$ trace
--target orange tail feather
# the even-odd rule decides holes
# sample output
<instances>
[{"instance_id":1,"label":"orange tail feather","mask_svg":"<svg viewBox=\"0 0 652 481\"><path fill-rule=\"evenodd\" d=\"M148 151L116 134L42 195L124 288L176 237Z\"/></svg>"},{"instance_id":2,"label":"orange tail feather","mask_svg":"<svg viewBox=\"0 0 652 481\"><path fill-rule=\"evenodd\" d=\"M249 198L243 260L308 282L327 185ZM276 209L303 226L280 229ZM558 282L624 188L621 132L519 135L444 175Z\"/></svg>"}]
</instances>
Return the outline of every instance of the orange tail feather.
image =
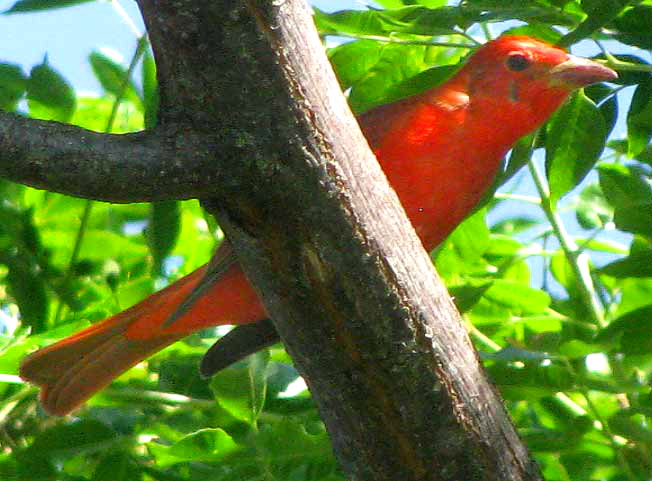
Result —
<instances>
[{"instance_id":1,"label":"orange tail feather","mask_svg":"<svg viewBox=\"0 0 652 481\"><path fill-rule=\"evenodd\" d=\"M42 404L47 411L56 415L64 415L78 407L89 398L131 367L172 343L202 328L225 324L245 324L265 318L264 310L257 296L234 257L228 243L222 243L211 262L127 310L88 328L68 338L35 352L23 361L20 370L21 377L42 387L41 396ZM168 322L190 296L196 293L201 285L201 295L182 312L172 323Z\"/></svg>"},{"instance_id":2,"label":"orange tail feather","mask_svg":"<svg viewBox=\"0 0 652 481\"><path fill-rule=\"evenodd\" d=\"M20 368L20 377L42 387L41 400L44 408L51 414L64 415L78 407L95 393L108 385L115 378L139 362L172 343L186 336L189 332L151 332L147 338L128 336L129 329L141 323L163 322L185 298L203 276L204 268L200 268L172 285L129 309L90 327L70 337L38 351L26 358Z\"/></svg>"}]
</instances>

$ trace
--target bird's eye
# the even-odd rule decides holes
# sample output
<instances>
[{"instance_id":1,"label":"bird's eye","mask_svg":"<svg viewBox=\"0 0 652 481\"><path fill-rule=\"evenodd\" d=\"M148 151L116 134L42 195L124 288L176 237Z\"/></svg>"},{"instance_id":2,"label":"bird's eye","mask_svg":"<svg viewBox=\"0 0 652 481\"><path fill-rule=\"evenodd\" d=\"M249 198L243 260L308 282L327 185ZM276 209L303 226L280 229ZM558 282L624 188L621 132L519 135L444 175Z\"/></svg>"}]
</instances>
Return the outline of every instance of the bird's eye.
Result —
<instances>
[{"instance_id":1,"label":"bird's eye","mask_svg":"<svg viewBox=\"0 0 652 481\"><path fill-rule=\"evenodd\" d=\"M524 55L516 53L509 56L506 61L506 64L509 69L513 71L517 71L517 72L526 70L531 64L530 60Z\"/></svg>"}]
</instances>

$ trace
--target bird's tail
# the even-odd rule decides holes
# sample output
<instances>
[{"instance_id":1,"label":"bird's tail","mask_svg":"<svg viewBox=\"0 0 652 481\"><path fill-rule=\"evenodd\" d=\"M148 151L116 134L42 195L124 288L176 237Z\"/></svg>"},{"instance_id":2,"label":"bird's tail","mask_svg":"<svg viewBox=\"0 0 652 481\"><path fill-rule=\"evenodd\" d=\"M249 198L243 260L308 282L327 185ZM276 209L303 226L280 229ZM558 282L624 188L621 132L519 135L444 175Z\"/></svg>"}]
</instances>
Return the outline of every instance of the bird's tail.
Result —
<instances>
[{"instance_id":1,"label":"bird's tail","mask_svg":"<svg viewBox=\"0 0 652 481\"><path fill-rule=\"evenodd\" d=\"M192 331L168 331L159 329L144 334L140 328L137 335L129 335L135 326L162 326L167 318L174 313L203 277L205 268L201 268L129 309L90 327L70 337L38 351L26 358L19 369L22 378L41 387L41 400L44 408L51 414L64 415L72 411L126 370L172 343L184 337Z\"/></svg>"}]
</instances>

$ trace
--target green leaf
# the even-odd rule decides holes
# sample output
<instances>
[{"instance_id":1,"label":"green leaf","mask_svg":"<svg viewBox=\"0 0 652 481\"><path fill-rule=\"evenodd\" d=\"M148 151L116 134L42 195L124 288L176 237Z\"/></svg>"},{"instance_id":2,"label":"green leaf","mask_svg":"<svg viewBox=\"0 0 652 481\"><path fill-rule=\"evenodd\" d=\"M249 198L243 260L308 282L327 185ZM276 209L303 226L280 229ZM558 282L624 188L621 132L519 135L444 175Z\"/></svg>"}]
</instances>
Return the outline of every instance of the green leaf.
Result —
<instances>
[{"instance_id":1,"label":"green leaf","mask_svg":"<svg viewBox=\"0 0 652 481\"><path fill-rule=\"evenodd\" d=\"M162 467L170 466L178 463L195 462L220 462L240 448L232 438L222 429L213 429L205 428L183 437L182 439L170 446L166 446L153 442L148 443L148 448L156 460L157 464Z\"/></svg>"},{"instance_id":2,"label":"green leaf","mask_svg":"<svg viewBox=\"0 0 652 481\"><path fill-rule=\"evenodd\" d=\"M534 139L535 134L531 134L523 138L522 138L515 144L511 150L504 173L500 175L496 185L501 185L514 176L530 159L533 153Z\"/></svg>"},{"instance_id":3,"label":"green leaf","mask_svg":"<svg viewBox=\"0 0 652 481\"><path fill-rule=\"evenodd\" d=\"M652 80L648 77L645 81L639 84L634 93L627 117L628 139L628 156L635 157L643 151L648 145L652 137Z\"/></svg>"},{"instance_id":4,"label":"green leaf","mask_svg":"<svg viewBox=\"0 0 652 481\"><path fill-rule=\"evenodd\" d=\"M361 80L380 60L385 46L379 42L368 40L361 40L343 44L329 50L329 58L334 68L342 89L345 90Z\"/></svg>"},{"instance_id":5,"label":"green leaf","mask_svg":"<svg viewBox=\"0 0 652 481\"><path fill-rule=\"evenodd\" d=\"M40 433L29 447L29 452L38 457L47 457L57 459L67 457L78 454L97 451L103 449L119 440L115 432L102 422L95 420L81 420L66 424L58 424Z\"/></svg>"},{"instance_id":6,"label":"green leaf","mask_svg":"<svg viewBox=\"0 0 652 481\"><path fill-rule=\"evenodd\" d=\"M495 383L499 385L501 392L509 399L526 399L533 400L543 396L551 395L557 392L570 390L574 385L574 376L569 368L553 363L546 365L539 363L527 363L523 368L510 363L496 362L486 368L490 376Z\"/></svg>"},{"instance_id":7,"label":"green leaf","mask_svg":"<svg viewBox=\"0 0 652 481\"><path fill-rule=\"evenodd\" d=\"M157 121L159 106L159 94L158 81L156 75L156 67L154 59L150 51L147 50L143 59L142 73L144 116L144 123L145 129L149 129L153 128L157 125Z\"/></svg>"},{"instance_id":8,"label":"green leaf","mask_svg":"<svg viewBox=\"0 0 652 481\"><path fill-rule=\"evenodd\" d=\"M487 251L485 253L486 256L491 258L500 257L512 257L517 255L523 248L523 244L513 237L508 236L504 234L499 234L491 234L490 241Z\"/></svg>"},{"instance_id":9,"label":"green leaf","mask_svg":"<svg viewBox=\"0 0 652 481\"><path fill-rule=\"evenodd\" d=\"M646 411L646 419L642 419L639 413L640 409L626 409L618 412L608 419L608 423L610 428L614 433L634 442L652 443L652 429L650 429L648 423L652 413Z\"/></svg>"},{"instance_id":10,"label":"green leaf","mask_svg":"<svg viewBox=\"0 0 652 481\"><path fill-rule=\"evenodd\" d=\"M550 44L556 44L562 37L561 33L550 25L547 25L543 23L534 23L527 25L523 25L508 29L501 33L501 35L520 36L526 36L535 38L546 42Z\"/></svg>"},{"instance_id":11,"label":"green leaf","mask_svg":"<svg viewBox=\"0 0 652 481\"><path fill-rule=\"evenodd\" d=\"M619 111L618 106L618 99L616 95L614 95L614 89L603 83L588 86L583 89L587 97L597 105L600 112L604 117L607 135L611 133L618 119L618 115Z\"/></svg>"},{"instance_id":12,"label":"green leaf","mask_svg":"<svg viewBox=\"0 0 652 481\"><path fill-rule=\"evenodd\" d=\"M477 286L472 285L452 286L448 288L449 293L459 311L463 313L469 310L479 301L491 284L489 281L485 283Z\"/></svg>"},{"instance_id":13,"label":"green leaf","mask_svg":"<svg viewBox=\"0 0 652 481\"><path fill-rule=\"evenodd\" d=\"M249 368L234 367L220 372L211 379L210 387L219 405L235 418L246 423L253 423L256 419L265 393L264 382L254 369L254 378L250 377L252 373Z\"/></svg>"},{"instance_id":14,"label":"green leaf","mask_svg":"<svg viewBox=\"0 0 652 481\"><path fill-rule=\"evenodd\" d=\"M29 325L36 332L43 331L48 312L48 299L45 280L50 271L50 267L44 255L39 233L34 223L33 208L22 211L8 203L0 205L0 263L4 264L8 270L5 278L9 288L9 292L20 309L24 324Z\"/></svg>"},{"instance_id":15,"label":"green leaf","mask_svg":"<svg viewBox=\"0 0 652 481\"><path fill-rule=\"evenodd\" d=\"M192 354L184 355L184 350L173 356L169 356L161 361L158 371L159 375L159 379L158 388L165 391L181 394L192 398L201 399L211 399L212 394L207 382L200 377L197 367L198 363L198 354ZM184 347L180 345L180 350Z\"/></svg>"},{"instance_id":16,"label":"green leaf","mask_svg":"<svg viewBox=\"0 0 652 481\"><path fill-rule=\"evenodd\" d=\"M608 342L620 337L620 349L623 353L633 355L644 355L652 353L652 305L647 305L631 311L621 316L612 322L596 336L595 342Z\"/></svg>"},{"instance_id":17,"label":"green leaf","mask_svg":"<svg viewBox=\"0 0 652 481\"><path fill-rule=\"evenodd\" d=\"M443 7L435 9L430 9L419 6L408 6L391 10L368 10L362 11L348 10L328 14L314 8L314 13L315 22L321 34L344 34L360 36L386 36L393 33L405 33L425 35L429 36L451 34L458 25L467 25L467 19L463 14L462 10L456 7Z\"/></svg>"},{"instance_id":18,"label":"green leaf","mask_svg":"<svg viewBox=\"0 0 652 481\"><path fill-rule=\"evenodd\" d=\"M30 326L36 332L42 332L45 328L45 323L48 315L49 301L43 276L36 271L33 266L29 265L25 260L17 257L12 258L0 257L9 270L6 279L10 294L14 299L20 310L23 325Z\"/></svg>"},{"instance_id":19,"label":"green leaf","mask_svg":"<svg viewBox=\"0 0 652 481\"><path fill-rule=\"evenodd\" d=\"M635 207L649 202L652 198L652 187L648 175L639 169L615 164L600 164L598 168L600 184L602 190L610 204L617 208L626 208Z\"/></svg>"},{"instance_id":20,"label":"green leaf","mask_svg":"<svg viewBox=\"0 0 652 481\"><path fill-rule=\"evenodd\" d=\"M551 201L554 204L583 180L596 162L604 148L607 134L603 116L593 102L580 91L575 94L560 110L549 123L546 138L546 167L548 178L550 183Z\"/></svg>"},{"instance_id":21,"label":"green leaf","mask_svg":"<svg viewBox=\"0 0 652 481\"><path fill-rule=\"evenodd\" d=\"M576 217L580 226L585 229L594 229L604 227L606 223L611 221L613 217L613 208L608 204L599 184L591 184L582 190L579 196L579 201L576 207Z\"/></svg>"},{"instance_id":22,"label":"green leaf","mask_svg":"<svg viewBox=\"0 0 652 481\"><path fill-rule=\"evenodd\" d=\"M76 96L74 91L68 82L55 70L48 65L47 59L43 63L32 68L27 84L27 96L30 113L32 117L44 120L53 120L61 122L68 122L74 112L76 104Z\"/></svg>"},{"instance_id":23,"label":"green leaf","mask_svg":"<svg viewBox=\"0 0 652 481\"><path fill-rule=\"evenodd\" d=\"M622 230L625 231L646 236L652 239L652 202L641 204L635 209L616 209L614 217L614 221L617 227Z\"/></svg>"},{"instance_id":24,"label":"green leaf","mask_svg":"<svg viewBox=\"0 0 652 481\"><path fill-rule=\"evenodd\" d=\"M19 0L10 8L3 13L8 14L33 12L68 7L90 2L95 0Z\"/></svg>"},{"instance_id":25,"label":"green leaf","mask_svg":"<svg viewBox=\"0 0 652 481\"><path fill-rule=\"evenodd\" d=\"M101 459L94 471L92 481L127 481L134 478L129 477L129 465L130 457L126 452L120 451L115 452L110 452Z\"/></svg>"},{"instance_id":26,"label":"green leaf","mask_svg":"<svg viewBox=\"0 0 652 481\"><path fill-rule=\"evenodd\" d=\"M559 43L560 46L566 47L582 39L590 36L606 24L616 17L625 6L627 2L619 0L581 0L582 9L586 12L587 16L582 23L579 24L576 29L567 34Z\"/></svg>"},{"instance_id":27,"label":"green leaf","mask_svg":"<svg viewBox=\"0 0 652 481\"><path fill-rule=\"evenodd\" d=\"M270 355L267 348L248 357L247 361L248 365L250 390L250 401L252 412L252 419L257 420L264 407L267 395L267 368L269 363Z\"/></svg>"},{"instance_id":28,"label":"green leaf","mask_svg":"<svg viewBox=\"0 0 652 481\"><path fill-rule=\"evenodd\" d=\"M574 240L577 244L581 244L581 247L585 250L621 255L625 255L630 251L627 247L619 242L607 240L599 240L579 238L575 238Z\"/></svg>"},{"instance_id":29,"label":"green leaf","mask_svg":"<svg viewBox=\"0 0 652 481\"><path fill-rule=\"evenodd\" d=\"M603 352L608 348L608 344L597 344L584 342L578 339L573 339L569 341L562 343L559 347L558 353L570 359L576 359L581 358L593 353Z\"/></svg>"},{"instance_id":30,"label":"green leaf","mask_svg":"<svg viewBox=\"0 0 652 481\"><path fill-rule=\"evenodd\" d=\"M638 168L612 164L603 164L598 167L600 186L610 204L614 206L614 222L618 228L625 231L652 237L652 183L648 173Z\"/></svg>"},{"instance_id":31,"label":"green leaf","mask_svg":"<svg viewBox=\"0 0 652 481\"><path fill-rule=\"evenodd\" d=\"M652 166L652 145L649 145L633 158L640 162L645 163ZM627 140L615 140L608 142L608 147L612 149L620 154L627 154L628 149Z\"/></svg>"},{"instance_id":32,"label":"green leaf","mask_svg":"<svg viewBox=\"0 0 652 481\"><path fill-rule=\"evenodd\" d=\"M632 252L629 256L606 265L600 269L600 273L618 278L633 277L652 277L652 250L644 250L640 251Z\"/></svg>"},{"instance_id":33,"label":"green leaf","mask_svg":"<svg viewBox=\"0 0 652 481\"><path fill-rule=\"evenodd\" d=\"M625 11L613 21L613 26L617 31L615 37L625 44L636 46L644 50L652 50L652 34L649 27L652 23L652 5L638 5Z\"/></svg>"},{"instance_id":34,"label":"green leaf","mask_svg":"<svg viewBox=\"0 0 652 481\"><path fill-rule=\"evenodd\" d=\"M471 269L476 263L483 263L482 256L489 245L489 231L486 222L486 209L481 209L466 220L451 234L436 255L437 267L440 274L449 280L465 271Z\"/></svg>"},{"instance_id":35,"label":"green leaf","mask_svg":"<svg viewBox=\"0 0 652 481\"><path fill-rule=\"evenodd\" d=\"M105 90L117 98L124 99L136 106L142 111L143 103L141 98L137 91L132 79L127 78L127 69L101 52L94 51L89 56L89 61L96 77Z\"/></svg>"},{"instance_id":36,"label":"green leaf","mask_svg":"<svg viewBox=\"0 0 652 481\"><path fill-rule=\"evenodd\" d=\"M434 67L428 69L389 87L386 92L386 96L383 102L393 102L400 99L416 95L436 87L444 83L459 69L459 65L444 65L446 66Z\"/></svg>"},{"instance_id":37,"label":"green leaf","mask_svg":"<svg viewBox=\"0 0 652 481\"><path fill-rule=\"evenodd\" d=\"M467 260L472 261L481 257L488 247L489 243L489 230L487 224L486 217L487 213L486 209L480 209L471 216L466 219L449 237L450 242L454 247L459 256Z\"/></svg>"},{"instance_id":38,"label":"green leaf","mask_svg":"<svg viewBox=\"0 0 652 481\"><path fill-rule=\"evenodd\" d=\"M378 105L387 103L403 97L410 93L417 93L432 87L442 80L451 67L443 67L418 75L425 70L435 65L454 63L464 51L458 48L453 56L450 49L418 45L382 44L376 42L360 41L338 47L332 51L331 59L343 88L351 88L348 101L355 113L360 113Z\"/></svg>"},{"instance_id":39,"label":"green leaf","mask_svg":"<svg viewBox=\"0 0 652 481\"><path fill-rule=\"evenodd\" d=\"M528 432L524 433L523 438L529 449L538 453L545 452L553 452L555 453L567 451L578 446L580 439L576 436L569 436L568 432L548 429L541 429L534 432ZM551 478L546 477L546 479L555 479ZM555 478L559 480L564 478Z\"/></svg>"},{"instance_id":40,"label":"green leaf","mask_svg":"<svg viewBox=\"0 0 652 481\"><path fill-rule=\"evenodd\" d=\"M0 110L11 111L15 110L17 103L23 96L26 90L27 78L23 73L21 68L18 64L0 63Z\"/></svg>"},{"instance_id":41,"label":"green leaf","mask_svg":"<svg viewBox=\"0 0 652 481\"><path fill-rule=\"evenodd\" d=\"M563 250L558 249L553 256L550 265L551 272L555 280L557 280L570 294L577 294L577 279L573 270Z\"/></svg>"},{"instance_id":42,"label":"green leaf","mask_svg":"<svg viewBox=\"0 0 652 481\"><path fill-rule=\"evenodd\" d=\"M506 2L502 0L470 0L465 3L464 7L465 13L469 16L473 13L482 15L475 21L495 21L519 19L529 23L560 25L575 25L581 17L575 6L566 4L563 12L551 2L543 2L535 0L531 0L515 2ZM474 15L472 18L477 19Z\"/></svg>"},{"instance_id":43,"label":"green leaf","mask_svg":"<svg viewBox=\"0 0 652 481\"><path fill-rule=\"evenodd\" d=\"M397 8L408 5L417 4L425 6L432 8L438 7L446 5L446 0L378 0L373 2L387 9Z\"/></svg>"},{"instance_id":44,"label":"green leaf","mask_svg":"<svg viewBox=\"0 0 652 481\"><path fill-rule=\"evenodd\" d=\"M539 225L540 221L535 219L523 216L519 216L515 217L509 217L498 222L491 227L492 234L498 234L508 236L512 236L527 231L532 228Z\"/></svg>"},{"instance_id":45,"label":"green leaf","mask_svg":"<svg viewBox=\"0 0 652 481\"><path fill-rule=\"evenodd\" d=\"M622 297L619 304L616 307L616 311L613 315L623 315L642 307L649 305L652 298L652 279L646 278L625 278L618 280L619 292Z\"/></svg>"},{"instance_id":46,"label":"green leaf","mask_svg":"<svg viewBox=\"0 0 652 481\"><path fill-rule=\"evenodd\" d=\"M379 0L375 2L375 3L387 9L396 8L400 7L405 6L405 2L402 0Z\"/></svg>"},{"instance_id":47,"label":"green leaf","mask_svg":"<svg viewBox=\"0 0 652 481\"><path fill-rule=\"evenodd\" d=\"M315 426L315 434L307 432L305 426L293 420L284 420L273 426L265 425L256 440L256 445L265 462L272 471L274 479L288 479L292 476L296 476L297 468L301 465L307 465L315 468L320 467L328 472L333 471L335 466L331 444L323 426ZM303 476L291 478L298 481L312 478Z\"/></svg>"},{"instance_id":48,"label":"green leaf","mask_svg":"<svg viewBox=\"0 0 652 481\"><path fill-rule=\"evenodd\" d=\"M115 105L115 99L111 96L104 97L83 97L78 99L77 104L77 108L69 123L91 130L104 133L107 126L107 121ZM122 101L119 105L115 119L112 125L111 133L126 133L139 131L143 129L143 118L142 114L134 105L126 101Z\"/></svg>"},{"instance_id":49,"label":"green leaf","mask_svg":"<svg viewBox=\"0 0 652 481\"><path fill-rule=\"evenodd\" d=\"M485 300L508 309L513 315L534 314L543 312L550 304L550 297L546 292L536 289L524 284L501 279L496 279L483 296Z\"/></svg>"},{"instance_id":50,"label":"green leaf","mask_svg":"<svg viewBox=\"0 0 652 481\"><path fill-rule=\"evenodd\" d=\"M15 472L7 479L19 481L26 481L59 479L57 470L54 463L45 457L36 455L29 450L16 452L14 459L17 463Z\"/></svg>"},{"instance_id":51,"label":"green leaf","mask_svg":"<svg viewBox=\"0 0 652 481\"><path fill-rule=\"evenodd\" d=\"M151 203L151 208L149 222L146 232L147 241L154 260L154 270L160 274L162 271L162 263L174 247L178 238L180 232L181 224L180 206L178 201L163 201Z\"/></svg>"}]
</instances>

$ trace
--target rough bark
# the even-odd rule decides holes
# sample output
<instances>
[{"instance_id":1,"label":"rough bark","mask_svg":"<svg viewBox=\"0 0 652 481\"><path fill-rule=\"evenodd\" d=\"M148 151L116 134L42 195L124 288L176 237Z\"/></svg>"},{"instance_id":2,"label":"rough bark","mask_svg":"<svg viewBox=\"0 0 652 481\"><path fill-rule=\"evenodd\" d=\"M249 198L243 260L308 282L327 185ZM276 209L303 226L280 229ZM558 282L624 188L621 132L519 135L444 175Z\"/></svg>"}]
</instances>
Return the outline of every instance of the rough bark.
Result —
<instances>
[{"instance_id":1,"label":"rough bark","mask_svg":"<svg viewBox=\"0 0 652 481\"><path fill-rule=\"evenodd\" d=\"M30 119L0 111L0 177L34 187L85 198L116 203L123 203L195 198L210 194L221 174L221 165L214 160L219 149L207 135L178 125L167 125L154 130L124 135L109 135L90 131L74 126Z\"/></svg>"},{"instance_id":2,"label":"rough bark","mask_svg":"<svg viewBox=\"0 0 652 481\"><path fill-rule=\"evenodd\" d=\"M161 95L160 130L124 138L137 145L160 132L184 132L172 140L158 139L158 145L175 144L168 158L181 159L179 152L189 155L192 174L176 172L199 180L174 183L189 188L184 195L173 189L170 197L199 196L216 215L240 257L241 263L259 292L300 372L306 379L331 436L336 454L348 476L356 480L540 480L540 475L517 436L498 395L487 380L457 312L359 130L336 83L303 0L234 2L230 0L139 0L157 61ZM60 190L60 186L42 171L33 185ZM111 200L142 200L153 193L126 192ZM124 155L124 147L115 147L116 159ZM0 129L0 150L7 140ZM115 168L103 163L99 171ZM98 149L96 160L100 164L102 152ZM113 146L124 139L112 139Z\"/></svg>"}]
</instances>

